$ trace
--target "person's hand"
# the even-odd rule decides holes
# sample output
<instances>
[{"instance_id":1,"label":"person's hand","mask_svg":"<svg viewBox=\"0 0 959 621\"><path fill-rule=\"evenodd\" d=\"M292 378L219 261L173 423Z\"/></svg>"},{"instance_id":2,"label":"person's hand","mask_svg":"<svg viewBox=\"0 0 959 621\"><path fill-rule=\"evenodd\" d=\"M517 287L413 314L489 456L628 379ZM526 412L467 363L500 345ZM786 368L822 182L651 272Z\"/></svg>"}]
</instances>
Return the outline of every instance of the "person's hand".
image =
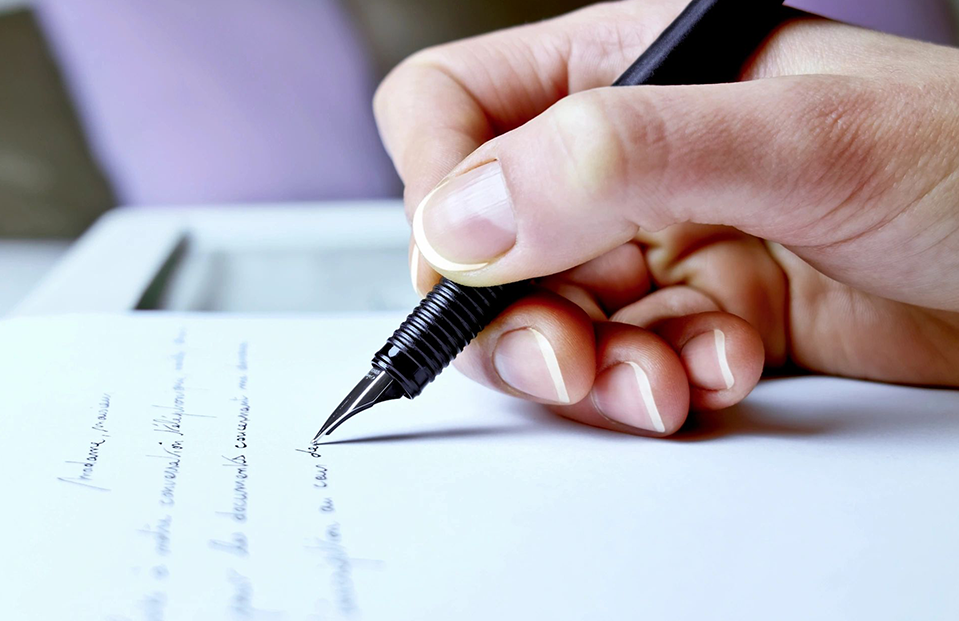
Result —
<instances>
[{"instance_id":1,"label":"person's hand","mask_svg":"<svg viewBox=\"0 0 959 621\"><path fill-rule=\"evenodd\" d=\"M710 410L735 405L754 388L765 366L794 365L817 372L899 383L959 386L959 65L959 51L888 36L797 14L778 29L744 69L743 82L728 85L606 88L683 8L686 0L650 0L593 6L568 16L422 51L401 64L382 84L374 102L381 134L406 187L405 200L414 231L411 260L414 285L423 294L443 275L475 287L539 277L543 289L512 306L461 354L456 364L466 375L495 389L550 405L556 412L591 425L648 435L669 435L681 426L691 408Z\"/></svg>"}]
</instances>

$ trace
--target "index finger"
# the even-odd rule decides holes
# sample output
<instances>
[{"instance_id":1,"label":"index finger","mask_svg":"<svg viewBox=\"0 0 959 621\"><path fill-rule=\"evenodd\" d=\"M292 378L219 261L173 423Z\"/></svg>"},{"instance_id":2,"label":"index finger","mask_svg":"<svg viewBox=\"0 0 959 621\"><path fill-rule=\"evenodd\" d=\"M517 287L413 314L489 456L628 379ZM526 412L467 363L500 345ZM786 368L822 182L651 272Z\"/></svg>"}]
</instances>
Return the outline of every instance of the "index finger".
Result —
<instances>
[{"instance_id":1,"label":"index finger","mask_svg":"<svg viewBox=\"0 0 959 621\"><path fill-rule=\"evenodd\" d=\"M596 5L552 20L510 29L428 49L409 57L388 75L375 95L374 108L381 136L406 187L405 202L408 216L425 196L452 168L487 140L531 120L568 94L610 84L685 6L687 0L660 0L656 1Z\"/></svg>"}]
</instances>

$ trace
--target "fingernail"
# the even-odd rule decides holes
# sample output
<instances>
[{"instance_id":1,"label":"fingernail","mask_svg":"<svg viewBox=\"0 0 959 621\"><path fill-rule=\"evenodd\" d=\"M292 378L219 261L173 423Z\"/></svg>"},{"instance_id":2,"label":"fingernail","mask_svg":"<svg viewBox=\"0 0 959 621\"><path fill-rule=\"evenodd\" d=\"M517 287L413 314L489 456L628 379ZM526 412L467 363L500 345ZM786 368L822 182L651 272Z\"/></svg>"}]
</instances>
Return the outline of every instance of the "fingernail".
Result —
<instances>
[{"instance_id":1,"label":"fingernail","mask_svg":"<svg viewBox=\"0 0 959 621\"><path fill-rule=\"evenodd\" d=\"M435 188L418 206L413 218L413 231L416 244L427 261L441 270L462 272L480 269L512 248L516 240L516 226L512 203L501 166L496 160L445 181Z\"/></svg>"},{"instance_id":2,"label":"fingernail","mask_svg":"<svg viewBox=\"0 0 959 621\"><path fill-rule=\"evenodd\" d=\"M412 246L410 261L410 272L412 285L414 290L421 298L427 295L421 291L418 284L420 261L420 252L415 242Z\"/></svg>"},{"instance_id":3,"label":"fingernail","mask_svg":"<svg viewBox=\"0 0 959 621\"><path fill-rule=\"evenodd\" d=\"M734 386L735 380L731 371L726 352L726 341L725 334L720 330L714 330L699 335L688 341L681 351L681 356L691 383L697 387L708 390L728 390Z\"/></svg>"},{"instance_id":4,"label":"fingernail","mask_svg":"<svg viewBox=\"0 0 959 621\"><path fill-rule=\"evenodd\" d=\"M570 400L555 351L544 335L532 328L525 328L506 333L500 337L493 354L493 363L497 373L505 383L520 392L542 400L568 404Z\"/></svg>"},{"instance_id":5,"label":"fingernail","mask_svg":"<svg viewBox=\"0 0 959 621\"><path fill-rule=\"evenodd\" d=\"M638 364L631 362L624 362L607 369L596 378L591 396L594 405L604 418L634 428L661 433L665 433L665 427L653 395L652 388L647 375Z\"/></svg>"}]
</instances>

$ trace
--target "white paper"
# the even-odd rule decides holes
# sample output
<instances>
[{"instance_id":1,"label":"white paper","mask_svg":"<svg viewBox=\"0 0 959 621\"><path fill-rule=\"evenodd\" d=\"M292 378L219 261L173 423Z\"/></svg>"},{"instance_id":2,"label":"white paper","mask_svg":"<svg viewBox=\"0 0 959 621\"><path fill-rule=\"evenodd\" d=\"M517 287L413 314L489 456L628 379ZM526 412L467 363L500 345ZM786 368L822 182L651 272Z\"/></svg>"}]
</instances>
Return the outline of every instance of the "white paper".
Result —
<instances>
[{"instance_id":1,"label":"white paper","mask_svg":"<svg viewBox=\"0 0 959 621\"><path fill-rule=\"evenodd\" d=\"M645 440L587 428L474 385L450 370L417 400L386 403L349 421L316 456L301 452L325 417L368 367L366 362L399 320L395 315L336 319L230 318L144 315L10 320L0 323L0 379L3 491L0 619L292 619L847 619L959 619L959 393L811 378L765 382L741 408L705 417L674 441Z\"/></svg>"}]
</instances>

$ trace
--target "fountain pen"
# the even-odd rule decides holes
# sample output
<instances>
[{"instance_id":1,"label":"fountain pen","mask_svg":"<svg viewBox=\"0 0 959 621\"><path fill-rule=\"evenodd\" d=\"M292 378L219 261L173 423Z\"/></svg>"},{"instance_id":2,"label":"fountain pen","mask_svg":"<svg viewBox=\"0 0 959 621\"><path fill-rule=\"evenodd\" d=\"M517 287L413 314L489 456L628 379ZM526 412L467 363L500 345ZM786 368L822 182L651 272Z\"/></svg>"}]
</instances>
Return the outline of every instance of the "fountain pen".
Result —
<instances>
[{"instance_id":1,"label":"fountain pen","mask_svg":"<svg viewBox=\"0 0 959 621\"><path fill-rule=\"evenodd\" d=\"M414 398L494 319L528 290L530 283L524 282L481 288L466 287L444 278L422 301L374 356L371 369L331 414L313 440L314 445L351 417L381 402L405 397ZM624 73L612 86L707 84L733 82L738 78L747 59L786 15L781 0L693 0L660 36Z\"/></svg>"}]
</instances>

